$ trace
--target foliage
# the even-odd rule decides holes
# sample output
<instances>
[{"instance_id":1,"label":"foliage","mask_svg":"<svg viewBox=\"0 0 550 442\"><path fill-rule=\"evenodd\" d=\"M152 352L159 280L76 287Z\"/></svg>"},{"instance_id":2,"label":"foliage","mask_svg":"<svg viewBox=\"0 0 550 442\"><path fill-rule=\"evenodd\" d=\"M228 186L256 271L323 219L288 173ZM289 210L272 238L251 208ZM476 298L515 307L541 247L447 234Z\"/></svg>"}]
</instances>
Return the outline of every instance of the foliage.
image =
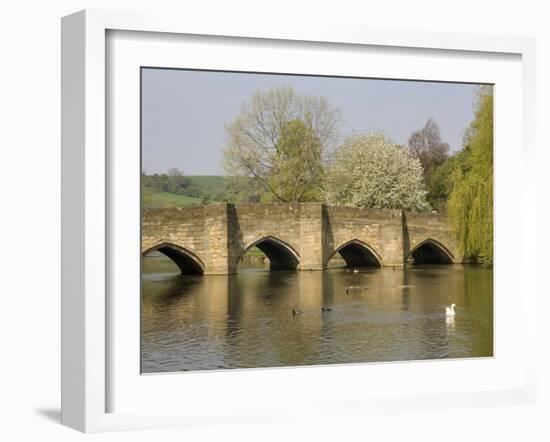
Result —
<instances>
[{"instance_id":1,"label":"foliage","mask_svg":"<svg viewBox=\"0 0 550 442\"><path fill-rule=\"evenodd\" d=\"M426 192L422 179L422 168L418 159L412 157L408 151L399 147L381 133L371 133L364 135L355 135L348 138L336 153L327 170L325 197L328 204L347 205L358 207L385 208L400 209L412 211L428 211L430 207L426 200Z\"/></svg>"},{"instance_id":2,"label":"foliage","mask_svg":"<svg viewBox=\"0 0 550 442\"><path fill-rule=\"evenodd\" d=\"M428 201L434 206L439 206L441 202L439 196L436 191L432 188L432 184L436 185L441 183L433 183L434 174L439 167L445 163L449 156L449 147L448 143L442 141L438 125L431 117L420 130L413 132L408 141L408 148L411 154L420 161L423 169L424 181L427 187L428 193Z\"/></svg>"},{"instance_id":3,"label":"foliage","mask_svg":"<svg viewBox=\"0 0 550 442\"><path fill-rule=\"evenodd\" d=\"M196 176L185 176L185 186L174 187L171 183L168 174L142 174L142 204L146 207L154 207L179 206L193 204L205 204L225 201L235 203L251 202L258 203L266 194L265 189L254 180L248 177L230 177L210 175Z\"/></svg>"},{"instance_id":4,"label":"foliage","mask_svg":"<svg viewBox=\"0 0 550 442\"><path fill-rule=\"evenodd\" d=\"M219 175L189 175L188 177L191 183L202 191L206 189L215 194L224 192L227 186L227 177Z\"/></svg>"},{"instance_id":5,"label":"foliage","mask_svg":"<svg viewBox=\"0 0 550 442\"><path fill-rule=\"evenodd\" d=\"M166 174L158 174L150 175L142 174L142 185L146 188L153 192L168 192L176 194L184 194L185 190L189 191L189 187L191 183L188 177L184 176L183 172L175 168L171 168Z\"/></svg>"},{"instance_id":6,"label":"foliage","mask_svg":"<svg viewBox=\"0 0 550 442\"><path fill-rule=\"evenodd\" d=\"M451 191L451 182L450 177L452 172L456 166L462 160L463 152L458 153L449 157L444 163L434 169L428 178L426 184L428 192L427 199L432 207L439 212L445 212L449 195Z\"/></svg>"},{"instance_id":7,"label":"foliage","mask_svg":"<svg viewBox=\"0 0 550 442\"><path fill-rule=\"evenodd\" d=\"M322 144L311 128L307 127L300 119L294 119L283 125L278 144L278 148L273 160L274 168L268 178L269 188L274 190L273 194L284 201L316 201L320 196L323 178L322 153Z\"/></svg>"},{"instance_id":8,"label":"foliage","mask_svg":"<svg viewBox=\"0 0 550 442\"><path fill-rule=\"evenodd\" d=\"M226 177L226 188L223 200L234 203L241 203L245 202L256 203L260 202L262 195L265 191L263 187L257 181L247 177L240 177Z\"/></svg>"},{"instance_id":9,"label":"foliage","mask_svg":"<svg viewBox=\"0 0 550 442\"><path fill-rule=\"evenodd\" d=\"M448 143L442 141L438 125L431 117L420 130L413 132L408 141L408 148L412 155L419 160L426 174L436 167L444 163L449 156L449 147Z\"/></svg>"},{"instance_id":10,"label":"foliage","mask_svg":"<svg viewBox=\"0 0 550 442\"><path fill-rule=\"evenodd\" d=\"M150 187L145 186L143 176L144 178L144 174L142 174L141 187L141 194L142 204L145 206L152 206L153 192Z\"/></svg>"},{"instance_id":11,"label":"foliage","mask_svg":"<svg viewBox=\"0 0 550 442\"><path fill-rule=\"evenodd\" d=\"M322 97L297 94L290 86L255 92L247 103L242 104L240 115L231 123L226 126L228 142L224 152L224 166L228 175L253 178L278 201L305 201L313 199L319 194L322 164L337 143L340 112L330 107L327 101Z\"/></svg>"},{"instance_id":12,"label":"foliage","mask_svg":"<svg viewBox=\"0 0 550 442\"><path fill-rule=\"evenodd\" d=\"M192 177L186 176L182 172L174 168L163 174L151 174L153 175L142 174L142 196L144 200L144 204L150 203L151 194L167 193L195 198L202 200L222 201L225 196L225 178L220 176L196 176Z\"/></svg>"},{"instance_id":13,"label":"foliage","mask_svg":"<svg viewBox=\"0 0 550 442\"><path fill-rule=\"evenodd\" d=\"M448 200L448 211L451 222L457 234L461 249L466 259L473 260L488 265L492 264L493 256L493 100L492 89L480 89L477 100L475 117L465 137L465 145L462 153L450 176L450 180L452 189Z\"/></svg>"}]
</instances>

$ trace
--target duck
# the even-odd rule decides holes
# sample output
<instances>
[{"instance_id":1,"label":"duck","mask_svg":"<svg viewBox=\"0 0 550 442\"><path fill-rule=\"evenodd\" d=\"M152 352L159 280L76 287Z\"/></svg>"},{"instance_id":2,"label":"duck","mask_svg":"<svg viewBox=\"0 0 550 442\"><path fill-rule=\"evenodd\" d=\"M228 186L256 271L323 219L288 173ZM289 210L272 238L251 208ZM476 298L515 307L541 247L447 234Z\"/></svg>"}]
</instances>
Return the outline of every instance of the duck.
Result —
<instances>
[{"instance_id":1,"label":"duck","mask_svg":"<svg viewBox=\"0 0 550 442\"><path fill-rule=\"evenodd\" d=\"M321 311L325 312L329 312L333 310L330 308L325 307L321 307Z\"/></svg>"},{"instance_id":2,"label":"duck","mask_svg":"<svg viewBox=\"0 0 550 442\"><path fill-rule=\"evenodd\" d=\"M298 310L292 309L292 314L293 316L301 314L302 312Z\"/></svg>"},{"instance_id":3,"label":"duck","mask_svg":"<svg viewBox=\"0 0 550 442\"><path fill-rule=\"evenodd\" d=\"M358 269L354 269L353 272L355 274L359 273L359 270Z\"/></svg>"},{"instance_id":4,"label":"duck","mask_svg":"<svg viewBox=\"0 0 550 442\"><path fill-rule=\"evenodd\" d=\"M455 308L456 304L453 303L449 308L448 306L444 309L446 309L446 316L449 317L454 317L455 315Z\"/></svg>"}]
</instances>

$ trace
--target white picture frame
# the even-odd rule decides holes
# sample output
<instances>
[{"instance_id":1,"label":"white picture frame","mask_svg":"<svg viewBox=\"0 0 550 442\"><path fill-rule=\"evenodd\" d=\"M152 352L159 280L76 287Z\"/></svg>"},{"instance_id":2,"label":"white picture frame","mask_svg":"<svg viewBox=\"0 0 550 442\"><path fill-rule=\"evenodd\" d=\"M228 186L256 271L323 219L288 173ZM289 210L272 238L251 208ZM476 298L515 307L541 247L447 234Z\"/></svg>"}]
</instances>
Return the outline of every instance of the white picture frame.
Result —
<instances>
[{"instance_id":1,"label":"white picture frame","mask_svg":"<svg viewBox=\"0 0 550 442\"><path fill-rule=\"evenodd\" d=\"M514 327L521 326L524 339L535 335L536 302L535 269L527 265L527 256L535 256L535 196L529 189L535 188L534 165L535 45L533 39L406 31L393 31L333 26L309 26L296 28L282 24L250 23L217 23L188 17L183 19L122 12L87 10L63 18L62 31L62 423L85 432L192 425L225 422L238 422L332 415L360 415L382 410L389 412L412 409L471 407L503 404L533 403L536 391L534 339L526 339L509 382L503 373L502 383L483 388L481 383L450 392L435 384L423 394L417 392L379 391L373 395L361 391L352 397L336 390L312 395L299 402L281 397L269 404L255 402L255 386L264 385L272 380L304 383L316 373L353 379L381 369L381 364L306 368L274 370L238 370L233 373L201 373L202 377L186 378L197 385L214 382L222 391L228 379L251 391L229 410L224 398L193 410L171 407L138 407L134 410L113 408L109 398L114 387L111 374L114 357L110 336L117 319L112 312L109 291L112 287L109 271L112 258L110 245L117 230L109 228L116 198L111 193L112 176L106 122L111 116L107 105L109 92L107 70L109 52L106 38L108 32L147 32L175 36L214 36L218 38L281 42L288 46L303 44L336 45L340 48L375 47L382 53L396 47L405 52L420 49L430 51L435 58L451 53L468 53L480 59L491 54L514 57L520 69L519 111L512 115L521 116L517 133L520 146L512 160L521 159L523 184L517 191L523 210L508 225L502 224L500 235L507 229L520 229L515 251L521 259L521 276L514 284L521 294L518 311L522 312ZM481 369L488 377L495 365L482 366L458 360L445 365L418 363L401 364L394 372L414 375L429 370L432 375L450 370L463 370L474 376ZM158 380L148 382L152 385L162 378L162 388L169 388L177 382L175 377L153 376ZM394 370L391 363L382 369L386 372ZM496 240L495 253L501 247ZM199 392L190 392L198 400ZM496 285L495 300L499 303Z\"/></svg>"}]
</instances>

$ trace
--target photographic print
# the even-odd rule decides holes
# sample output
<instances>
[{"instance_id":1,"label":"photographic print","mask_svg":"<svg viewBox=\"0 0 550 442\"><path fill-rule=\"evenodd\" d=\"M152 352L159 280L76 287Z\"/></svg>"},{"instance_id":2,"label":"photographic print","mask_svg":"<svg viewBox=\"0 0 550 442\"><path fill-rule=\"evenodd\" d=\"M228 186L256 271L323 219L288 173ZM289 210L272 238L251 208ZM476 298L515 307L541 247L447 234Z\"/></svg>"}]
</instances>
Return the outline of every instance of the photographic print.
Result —
<instances>
[{"instance_id":1,"label":"photographic print","mask_svg":"<svg viewBox=\"0 0 550 442\"><path fill-rule=\"evenodd\" d=\"M141 67L141 372L151 373L483 357L493 357L493 86L482 84Z\"/></svg>"}]
</instances>

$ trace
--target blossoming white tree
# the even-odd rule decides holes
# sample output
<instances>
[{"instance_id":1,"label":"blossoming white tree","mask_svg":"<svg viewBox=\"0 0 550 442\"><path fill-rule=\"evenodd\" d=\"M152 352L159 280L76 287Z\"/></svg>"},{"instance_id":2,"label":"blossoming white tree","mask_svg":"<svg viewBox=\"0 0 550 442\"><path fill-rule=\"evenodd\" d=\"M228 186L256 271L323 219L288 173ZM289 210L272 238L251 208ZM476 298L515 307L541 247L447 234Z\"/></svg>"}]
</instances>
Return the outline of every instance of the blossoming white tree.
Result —
<instances>
[{"instance_id":1,"label":"blossoming white tree","mask_svg":"<svg viewBox=\"0 0 550 442\"><path fill-rule=\"evenodd\" d=\"M426 200L426 192L423 182L423 172L420 162L416 159L406 150L396 145L383 134L376 132L363 135L354 135L348 138L337 152L327 168L325 187L325 196L327 203L337 205L345 205L359 207L400 209L411 211L428 211L430 207Z\"/></svg>"}]
</instances>

